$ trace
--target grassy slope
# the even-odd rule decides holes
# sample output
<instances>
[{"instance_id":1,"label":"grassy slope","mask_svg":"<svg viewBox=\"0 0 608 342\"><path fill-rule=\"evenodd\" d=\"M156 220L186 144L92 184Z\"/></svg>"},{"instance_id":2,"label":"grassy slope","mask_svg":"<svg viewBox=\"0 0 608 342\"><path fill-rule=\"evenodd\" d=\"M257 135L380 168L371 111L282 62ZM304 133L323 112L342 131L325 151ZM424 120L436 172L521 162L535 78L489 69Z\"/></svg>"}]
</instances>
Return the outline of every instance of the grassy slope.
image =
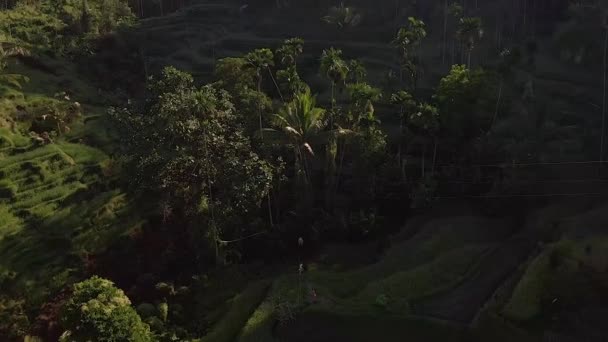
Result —
<instances>
[{"instance_id":1,"label":"grassy slope","mask_svg":"<svg viewBox=\"0 0 608 342\"><path fill-rule=\"evenodd\" d=\"M55 292L80 275L82 270L81 255L102 251L114 239L139 224L128 199L121 191L107 186L112 176L107 172L108 156L104 151L112 151L103 105L107 100L97 89L81 78L69 62L50 59L41 60L55 72L50 73L15 63L10 64L10 71L27 75L31 80L21 88L3 88L0 94L0 184L0 283L4 295L25 298L29 307L35 308ZM70 101L81 103L83 116L70 125L71 131L66 135L55 139L53 144L42 146L35 145L27 135L32 116L39 115L52 105L68 101L55 95L62 92L70 94ZM23 107L26 118L17 118L17 106Z\"/></svg>"},{"instance_id":2,"label":"grassy slope","mask_svg":"<svg viewBox=\"0 0 608 342\"><path fill-rule=\"evenodd\" d=\"M300 280L297 275L286 275L275 280L268 297L256 310L242 329L239 341L274 341L271 330L275 317L275 309L277 305L289 303L296 305L300 296L305 297L299 302L305 302L311 295L302 293L314 288L319 302L306 307L301 315L286 326L278 329L278 334L290 341L297 341L304 336L316 341L343 340L354 341L367 341L382 336L383 340L396 341L412 338L416 340L444 340L449 337L467 339L468 333L463 329L445 322L411 315L409 302L447 289L456 285L470 274L488 249L493 247L496 240L505 234L498 229L493 234L486 231L490 222L468 217L462 217L449 220L433 220L411 239L400 242L393 246L378 263L347 272L311 271Z\"/></svg>"}]
</instances>

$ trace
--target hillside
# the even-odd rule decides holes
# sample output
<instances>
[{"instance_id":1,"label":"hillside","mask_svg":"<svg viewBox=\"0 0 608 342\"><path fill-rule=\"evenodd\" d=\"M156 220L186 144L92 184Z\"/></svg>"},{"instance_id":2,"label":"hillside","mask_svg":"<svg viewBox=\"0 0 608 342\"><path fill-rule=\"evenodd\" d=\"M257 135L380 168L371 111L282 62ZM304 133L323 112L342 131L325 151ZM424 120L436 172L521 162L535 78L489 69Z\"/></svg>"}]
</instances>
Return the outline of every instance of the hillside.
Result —
<instances>
[{"instance_id":1,"label":"hillside","mask_svg":"<svg viewBox=\"0 0 608 342\"><path fill-rule=\"evenodd\" d=\"M602 320L608 308L607 186L604 163L602 53L595 16L568 9L568 1L464 1L461 18L447 11L448 3L440 0L398 5L393 1L351 1L342 24L325 23L322 17L345 11L326 1L250 1L191 0L129 3L117 0L110 10L105 1L91 1L88 7L65 0L59 10L49 4L5 3L0 19L0 67L0 340L12 342L34 337L46 341L86 341L78 332L130 331L124 326L105 330L102 317L129 317L150 341L260 341L507 341L600 340L608 334ZM109 279L122 293L107 303L116 314L74 317L65 310L79 292L95 274ZM412 30L408 16L422 19L425 33L404 59L393 40L400 26ZM483 28L463 32L458 19L479 18ZM136 19L143 5L161 10L162 15ZM303 38L303 47L286 53L291 37ZM401 89L412 102L394 102ZM356 75L353 60L360 61L364 76ZM330 46L339 50L327 67ZM140 341L133 334L116 340ZM18 75L18 81L4 81L4 76ZM409 81L405 61L414 71ZM96 293L91 300L107 304Z\"/></svg>"}]
</instances>

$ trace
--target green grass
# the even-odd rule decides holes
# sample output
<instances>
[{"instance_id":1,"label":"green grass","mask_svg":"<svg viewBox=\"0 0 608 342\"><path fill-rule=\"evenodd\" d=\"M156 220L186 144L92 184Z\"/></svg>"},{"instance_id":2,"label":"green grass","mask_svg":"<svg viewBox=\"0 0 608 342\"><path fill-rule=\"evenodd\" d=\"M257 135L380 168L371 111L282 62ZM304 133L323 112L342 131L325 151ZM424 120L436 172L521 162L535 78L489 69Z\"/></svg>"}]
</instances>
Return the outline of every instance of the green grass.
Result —
<instances>
[{"instance_id":1,"label":"green grass","mask_svg":"<svg viewBox=\"0 0 608 342\"><path fill-rule=\"evenodd\" d=\"M487 247L483 245L471 245L443 253L434 260L416 267L410 270L397 272L385 278L370 282L353 300L359 304L365 303L369 305L375 305L376 298L380 295L388 296L388 309L400 313L408 313L407 306L403 307L399 304L406 304L410 301L434 294L440 290L453 287L464 279ZM392 304L398 304L394 308Z\"/></svg>"},{"instance_id":2,"label":"green grass","mask_svg":"<svg viewBox=\"0 0 608 342\"><path fill-rule=\"evenodd\" d=\"M410 314L410 301L414 301L454 287L469 275L493 243L492 233L488 234L486 225L463 224L445 225L440 222L424 229L410 240L400 242L390 248L379 262L350 271L338 272L312 269L305 273L301 279L294 273L284 275L276 279L266 300L258 307L242 330L239 342L258 341L272 341L271 329L275 316L275 304L287 302L294 306L306 302L309 287L314 288L317 294L318 302L305 309L303 314L311 320L317 320L316 315L338 320L335 335L346 341L363 341L360 336L352 336L342 324L351 319L355 321L369 319L378 325L377 329L371 326L367 332L359 331L364 336L371 338L369 334L379 333L385 329L380 322L385 318L408 328L389 338L397 339L412 336L433 338L426 321L421 323ZM446 334L453 333L452 327L446 328L439 321L428 325L439 324L438 334L444 328ZM384 304L378 302L379 295L387 299ZM299 315L296 323L302 319ZM470 221L463 219L461 223Z\"/></svg>"},{"instance_id":3,"label":"green grass","mask_svg":"<svg viewBox=\"0 0 608 342\"><path fill-rule=\"evenodd\" d=\"M493 226L483 224L469 218L455 218L452 223L447 224L443 221L430 225L427 231L423 231L408 241L400 243L390 248L379 262L374 264L350 271L342 272L334 272L318 271L310 272L309 278L311 282L327 288L331 295L340 298L347 298L352 297L367 287L370 282L380 281L397 273L407 271L432 262L444 253L453 251L454 255L459 255L458 259L461 263L464 257L466 263L470 262L469 256L459 254L463 247L476 245L482 246L497 239L490 230ZM504 232L497 231L495 235L500 236Z\"/></svg>"},{"instance_id":4,"label":"green grass","mask_svg":"<svg viewBox=\"0 0 608 342\"><path fill-rule=\"evenodd\" d=\"M300 315L296 321L290 324L282 331L281 336L284 340L292 342L307 341L338 341L361 342L377 341L390 342L413 341L449 341L458 342L470 341L470 334L466 329L451 325L445 322L395 315L338 313L325 311L307 310Z\"/></svg>"},{"instance_id":5,"label":"green grass","mask_svg":"<svg viewBox=\"0 0 608 342\"><path fill-rule=\"evenodd\" d=\"M235 340L243 327L247 323L249 318L263 300L267 292L270 282L263 280L251 284L241 293L234 297L231 301L229 310L202 340L202 342L230 342Z\"/></svg>"},{"instance_id":6,"label":"green grass","mask_svg":"<svg viewBox=\"0 0 608 342\"><path fill-rule=\"evenodd\" d=\"M269 300L264 300L253 313L249 318L241 331L238 342L275 342L271 332L274 321L274 309L275 307L273 302Z\"/></svg>"},{"instance_id":7,"label":"green grass","mask_svg":"<svg viewBox=\"0 0 608 342\"><path fill-rule=\"evenodd\" d=\"M505 306L503 310L504 315L511 319L520 321L532 319L540 314L542 309L541 304L541 298L545 283L549 276L550 270L550 262L551 248L544 251L530 263L522 278L516 286L511 297Z\"/></svg>"},{"instance_id":8,"label":"green grass","mask_svg":"<svg viewBox=\"0 0 608 342\"><path fill-rule=\"evenodd\" d=\"M542 297L553 285L550 280L559 272L565 272L573 275L580 267L581 263L602 272L608 265L608 238L603 235L576 241L572 240L562 240L556 243L549 245L530 263L503 309L504 315L510 319L518 321L530 321L542 315ZM560 265L555 267L550 266L552 255L558 256ZM586 252L587 247L591 247L591 253Z\"/></svg>"}]
</instances>

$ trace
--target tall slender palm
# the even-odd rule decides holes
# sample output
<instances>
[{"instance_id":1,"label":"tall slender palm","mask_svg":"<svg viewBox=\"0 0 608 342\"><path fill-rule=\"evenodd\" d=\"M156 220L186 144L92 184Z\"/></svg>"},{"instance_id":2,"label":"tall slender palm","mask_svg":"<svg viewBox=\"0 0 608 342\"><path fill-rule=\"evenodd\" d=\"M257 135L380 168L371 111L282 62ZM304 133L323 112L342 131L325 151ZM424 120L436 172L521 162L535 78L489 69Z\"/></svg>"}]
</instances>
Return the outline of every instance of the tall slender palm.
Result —
<instances>
[{"instance_id":1,"label":"tall slender palm","mask_svg":"<svg viewBox=\"0 0 608 342\"><path fill-rule=\"evenodd\" d=\"M264 71L267 70L272 78L272 74L270 67L274 65L273 61L274 55L270 49L257 49L245 55L245 59L248 65L254 69L256 73L257 81L257 89L258 93L261 92L261 86L263 78L262 76ZM271 226L273 225L272 205L271 204L270 191L267 196L268 207L269 213L269 218ZM260 107L257 107L258 112L260 132L262 140L264 139L262 131L263 128L262 111Z\"/></svg>"},{"instance_id":2,"label":"tall slender palm","mask_svg":"<svg viewBox=\"0 0 608 342\"><path fill-rule=\"evenodd\" d=\"M263 73L266 69L270 73L270 67L274 65L273 60L273 54L271 50L267 49L257 49L245 55L244 57L248 65L255 70L256 74L257 82L257 91L261 93L261 86L263 78ZM260 111L258 107L259 122L260 130L263 128L262 117L261 109Z\"/></svg>"},{"instance_id":3,"label":"tall slender palm","mask_svg":"<svg viewBox=\"0 0 608 342\"><path fill-rule=\"evenodd\" d=\"M285 40L281 46L277 49L275 54L278 58L278 62L285 67L289 67L292 66L297 67L297 57L302 54L304 41L303 39L296 37Z\"/></svg>"},{"instance_id":4,"label":"tall slender palm","mask_svg":"<svg viewBox=\"0 0 608 342\"><path fill-rule=\"evenodd\" d=\"M408 114L413 112L416 108L416 102L412 95L405 91L401 90L391 95L391 103L395 105L399 106L399 122L400 120L399 132L400 136L398 146L398 163L401 167L402 159L402 154L403 136L404 132L405 124ZM402 174L403 178L406 177ZM403 174L403 167L402 172Z\"/></svg>"},{"instance_id":5,"label":"tall slender palm","mask_svg":"<svg viewBox=\"0 0 608 342\"><path fill-rule=\"evenodd\" d=\"M335 98L335 89L336 85L345 81L349 71L349 67L342 57L342 50L332 48L323 51L321 58L320 73L326 77L331 83L331 105L332 113L330 113L330 126L333 125L333 112L335 108L336 99Z\"/></svg>"},{"instance_id":6,"label":"tall slender palm","mask_svg":"<svg viewBox=\"0 0 608 342\"><path fill-rule=\"evenodd\" d=\"M358 83L363 82L367 75L367 71L365 67L361 61L356 59L352 59L354 60L350 60L348 64L349 68L349 78L351 82Z\"/></svg>"},{"instance_id":7,"label":"tall slender palm","mask_svg":"<svg viewBox=\"0 0 608 342\"><path fill-rule=\"evenodd\" d=\"M472 52L476 46L477 42L483 37L484 32L483 30L481 18L477 17L466 17L460 19L459 27L456 34L458 38L465 47L466 45L467 53L467 66L470 70L471 64L471 60Z\"/></svg>"},{"instance_id":8,"label":"tall slender palm","mask_svg":"<svg viewBox=\"0 0 608 342\"><path fill-rule=\"evenodd\" d=\"M415 60L415 54L417 47L421 44L422 39L426 37L426 27L424 22L413 17L408 17L408 25L399 29L395 38L393 39L392 44L399 49L401 68L401 79L403 82L403 69L409 69L414 84L415 82L416 73Z\"/></svg>"}]
</instances>

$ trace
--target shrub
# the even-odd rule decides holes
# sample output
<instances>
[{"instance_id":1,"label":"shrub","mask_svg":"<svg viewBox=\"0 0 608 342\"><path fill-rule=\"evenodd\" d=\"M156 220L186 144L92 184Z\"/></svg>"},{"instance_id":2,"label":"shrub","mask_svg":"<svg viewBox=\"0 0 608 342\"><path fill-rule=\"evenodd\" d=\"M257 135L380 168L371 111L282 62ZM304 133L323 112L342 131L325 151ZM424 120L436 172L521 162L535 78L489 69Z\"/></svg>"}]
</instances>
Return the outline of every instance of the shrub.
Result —
<instances>
[{"instance_id":1,"label":"shrub","mask_svg":"<svg viewBox=\"0 0 608 342\"><path fill-rule=\"evenodd\" d=\"M63 309L61 320L67 331L61 339L66 342L95 341L116 342L120 341L145 342L152 340L149 326L141 321L135 310L130 305L130 301L123 291L115 287L111 281L95 276L89 279L74 285L74 291L72 296L66 303Z\"/></svg>"}]
</instances>

